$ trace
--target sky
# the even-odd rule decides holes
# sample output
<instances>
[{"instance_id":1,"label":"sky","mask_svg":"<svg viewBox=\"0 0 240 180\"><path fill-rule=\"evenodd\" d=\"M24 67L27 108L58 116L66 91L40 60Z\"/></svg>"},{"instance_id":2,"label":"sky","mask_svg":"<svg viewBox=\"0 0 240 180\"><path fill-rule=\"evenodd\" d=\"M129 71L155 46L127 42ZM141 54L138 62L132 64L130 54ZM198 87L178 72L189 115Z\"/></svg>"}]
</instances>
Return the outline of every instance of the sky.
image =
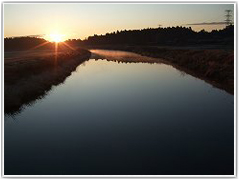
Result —
<instances>
[{"instance_id":1,"label":"sky","mask_svg":"<svg viewBox=\"0 0 240 180\"><path fill-rule=\"evenodd\" d=\"M108 4L98 3L99 4L90 3L86 4L82 3L33 3L4 3L4 37L36 35L46 35L56 33L63 34L65 39L74 38L79 38L84 39L95 34L104 34L119 30L125 30L149 28L155 28L161 25L162 27L181 26L192 27L192 29L198 31L203 29L210 31L213 29L221 29L225 27L225 25L186 25L187 24L191 24L207 22L223 22L225 19L225 10L234 10L234 4L149 4L122 4L112 3Z\"/></svg>"}]
</instances>

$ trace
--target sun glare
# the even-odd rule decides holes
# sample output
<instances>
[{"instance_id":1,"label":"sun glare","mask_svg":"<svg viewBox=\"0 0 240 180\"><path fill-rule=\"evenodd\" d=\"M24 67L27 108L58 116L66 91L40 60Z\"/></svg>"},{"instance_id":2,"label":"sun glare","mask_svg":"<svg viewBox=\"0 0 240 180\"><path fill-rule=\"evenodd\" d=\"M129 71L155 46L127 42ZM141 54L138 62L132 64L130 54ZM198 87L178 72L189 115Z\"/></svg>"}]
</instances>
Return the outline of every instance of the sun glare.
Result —
<instances>
[{"instance_id":1,"label":"sun glare","mask_svg":"<svg viewBox=\"0 0 240 180\"><path fill-rule=\"evenodd\" d=\"M59 42L63 42L64 40L64 35L62 34L53 33L55 34L50 34L45 37L45 39L47 39L49 41L59 43Z\"/></svg>"}]
</instances>

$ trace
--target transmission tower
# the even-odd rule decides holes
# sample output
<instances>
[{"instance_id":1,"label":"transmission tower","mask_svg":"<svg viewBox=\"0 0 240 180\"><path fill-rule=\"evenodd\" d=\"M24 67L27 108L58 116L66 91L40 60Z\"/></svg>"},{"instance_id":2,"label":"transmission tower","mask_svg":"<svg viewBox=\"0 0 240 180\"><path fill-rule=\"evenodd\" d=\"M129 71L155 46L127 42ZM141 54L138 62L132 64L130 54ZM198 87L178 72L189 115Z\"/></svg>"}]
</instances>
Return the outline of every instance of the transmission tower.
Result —
<instances>
[{"instance_id":1,"label":"transmission tower","mask_svg":"<svg viewBox=\"0 0 240 180\"><path fill-rule=\"evenodd\" d=\"M225 21L227 25L227 26L232 25L232 19L231 21L232 13L231 15L232 11L233 10L225 10L226 14L225 17L226 17Z\"/></svg>"}]
</instances>

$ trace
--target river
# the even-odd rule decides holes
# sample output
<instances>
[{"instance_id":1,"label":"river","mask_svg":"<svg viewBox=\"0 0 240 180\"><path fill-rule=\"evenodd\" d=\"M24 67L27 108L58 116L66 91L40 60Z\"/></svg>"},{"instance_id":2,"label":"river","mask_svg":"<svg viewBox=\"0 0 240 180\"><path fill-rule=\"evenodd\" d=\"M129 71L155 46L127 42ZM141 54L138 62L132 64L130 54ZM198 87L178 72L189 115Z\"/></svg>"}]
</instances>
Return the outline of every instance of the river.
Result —
<instances>
[{"instance_id":1,"label":"river","mask_svg":"<svg viewBox=\"0 0 240 180\"><path fill-rule=\"evenodd\" d=\"M18 114L11 116L5 115L4 124L4 169L5 175L232 175L234 168L234 96L212 86L204 81L180 71L169 65L154 62L151 58L142 57L129 53L123 53L116 51L93 51L91 59L80 65L62 84L53 87L51 91L44 97L27 106Z\"/></svg>"}]
</instances>

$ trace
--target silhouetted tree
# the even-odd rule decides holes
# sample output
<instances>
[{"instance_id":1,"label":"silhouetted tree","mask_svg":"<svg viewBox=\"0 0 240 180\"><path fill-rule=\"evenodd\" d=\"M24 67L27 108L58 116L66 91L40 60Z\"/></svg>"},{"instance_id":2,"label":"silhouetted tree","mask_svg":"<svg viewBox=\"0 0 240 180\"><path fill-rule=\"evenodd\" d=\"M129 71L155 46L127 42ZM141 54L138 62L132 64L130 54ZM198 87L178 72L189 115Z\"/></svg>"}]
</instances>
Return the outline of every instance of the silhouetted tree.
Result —
<instances>
[{"instance_id":1,"label":"silhouetted tree","mask_svg":"<svg viewBox=\"0 0 240 180\"><path fill-rule=\"evenodd\" d=\"M113 44L126 45L189 45L201 43L211 44L222 43L233 43L233 34L234 30L233 26L229 26L222 30L209 32L203 30L199 32L193 31L191 27L188 28L180 26L175 27L157 28L150 28L139 30L128 30L118 31L110 33L103 35L96 35L88 37L86 40L82 41L82 44L89 45L104 45L109 44L109 45Z\"/></svg>"}]
</instances>

